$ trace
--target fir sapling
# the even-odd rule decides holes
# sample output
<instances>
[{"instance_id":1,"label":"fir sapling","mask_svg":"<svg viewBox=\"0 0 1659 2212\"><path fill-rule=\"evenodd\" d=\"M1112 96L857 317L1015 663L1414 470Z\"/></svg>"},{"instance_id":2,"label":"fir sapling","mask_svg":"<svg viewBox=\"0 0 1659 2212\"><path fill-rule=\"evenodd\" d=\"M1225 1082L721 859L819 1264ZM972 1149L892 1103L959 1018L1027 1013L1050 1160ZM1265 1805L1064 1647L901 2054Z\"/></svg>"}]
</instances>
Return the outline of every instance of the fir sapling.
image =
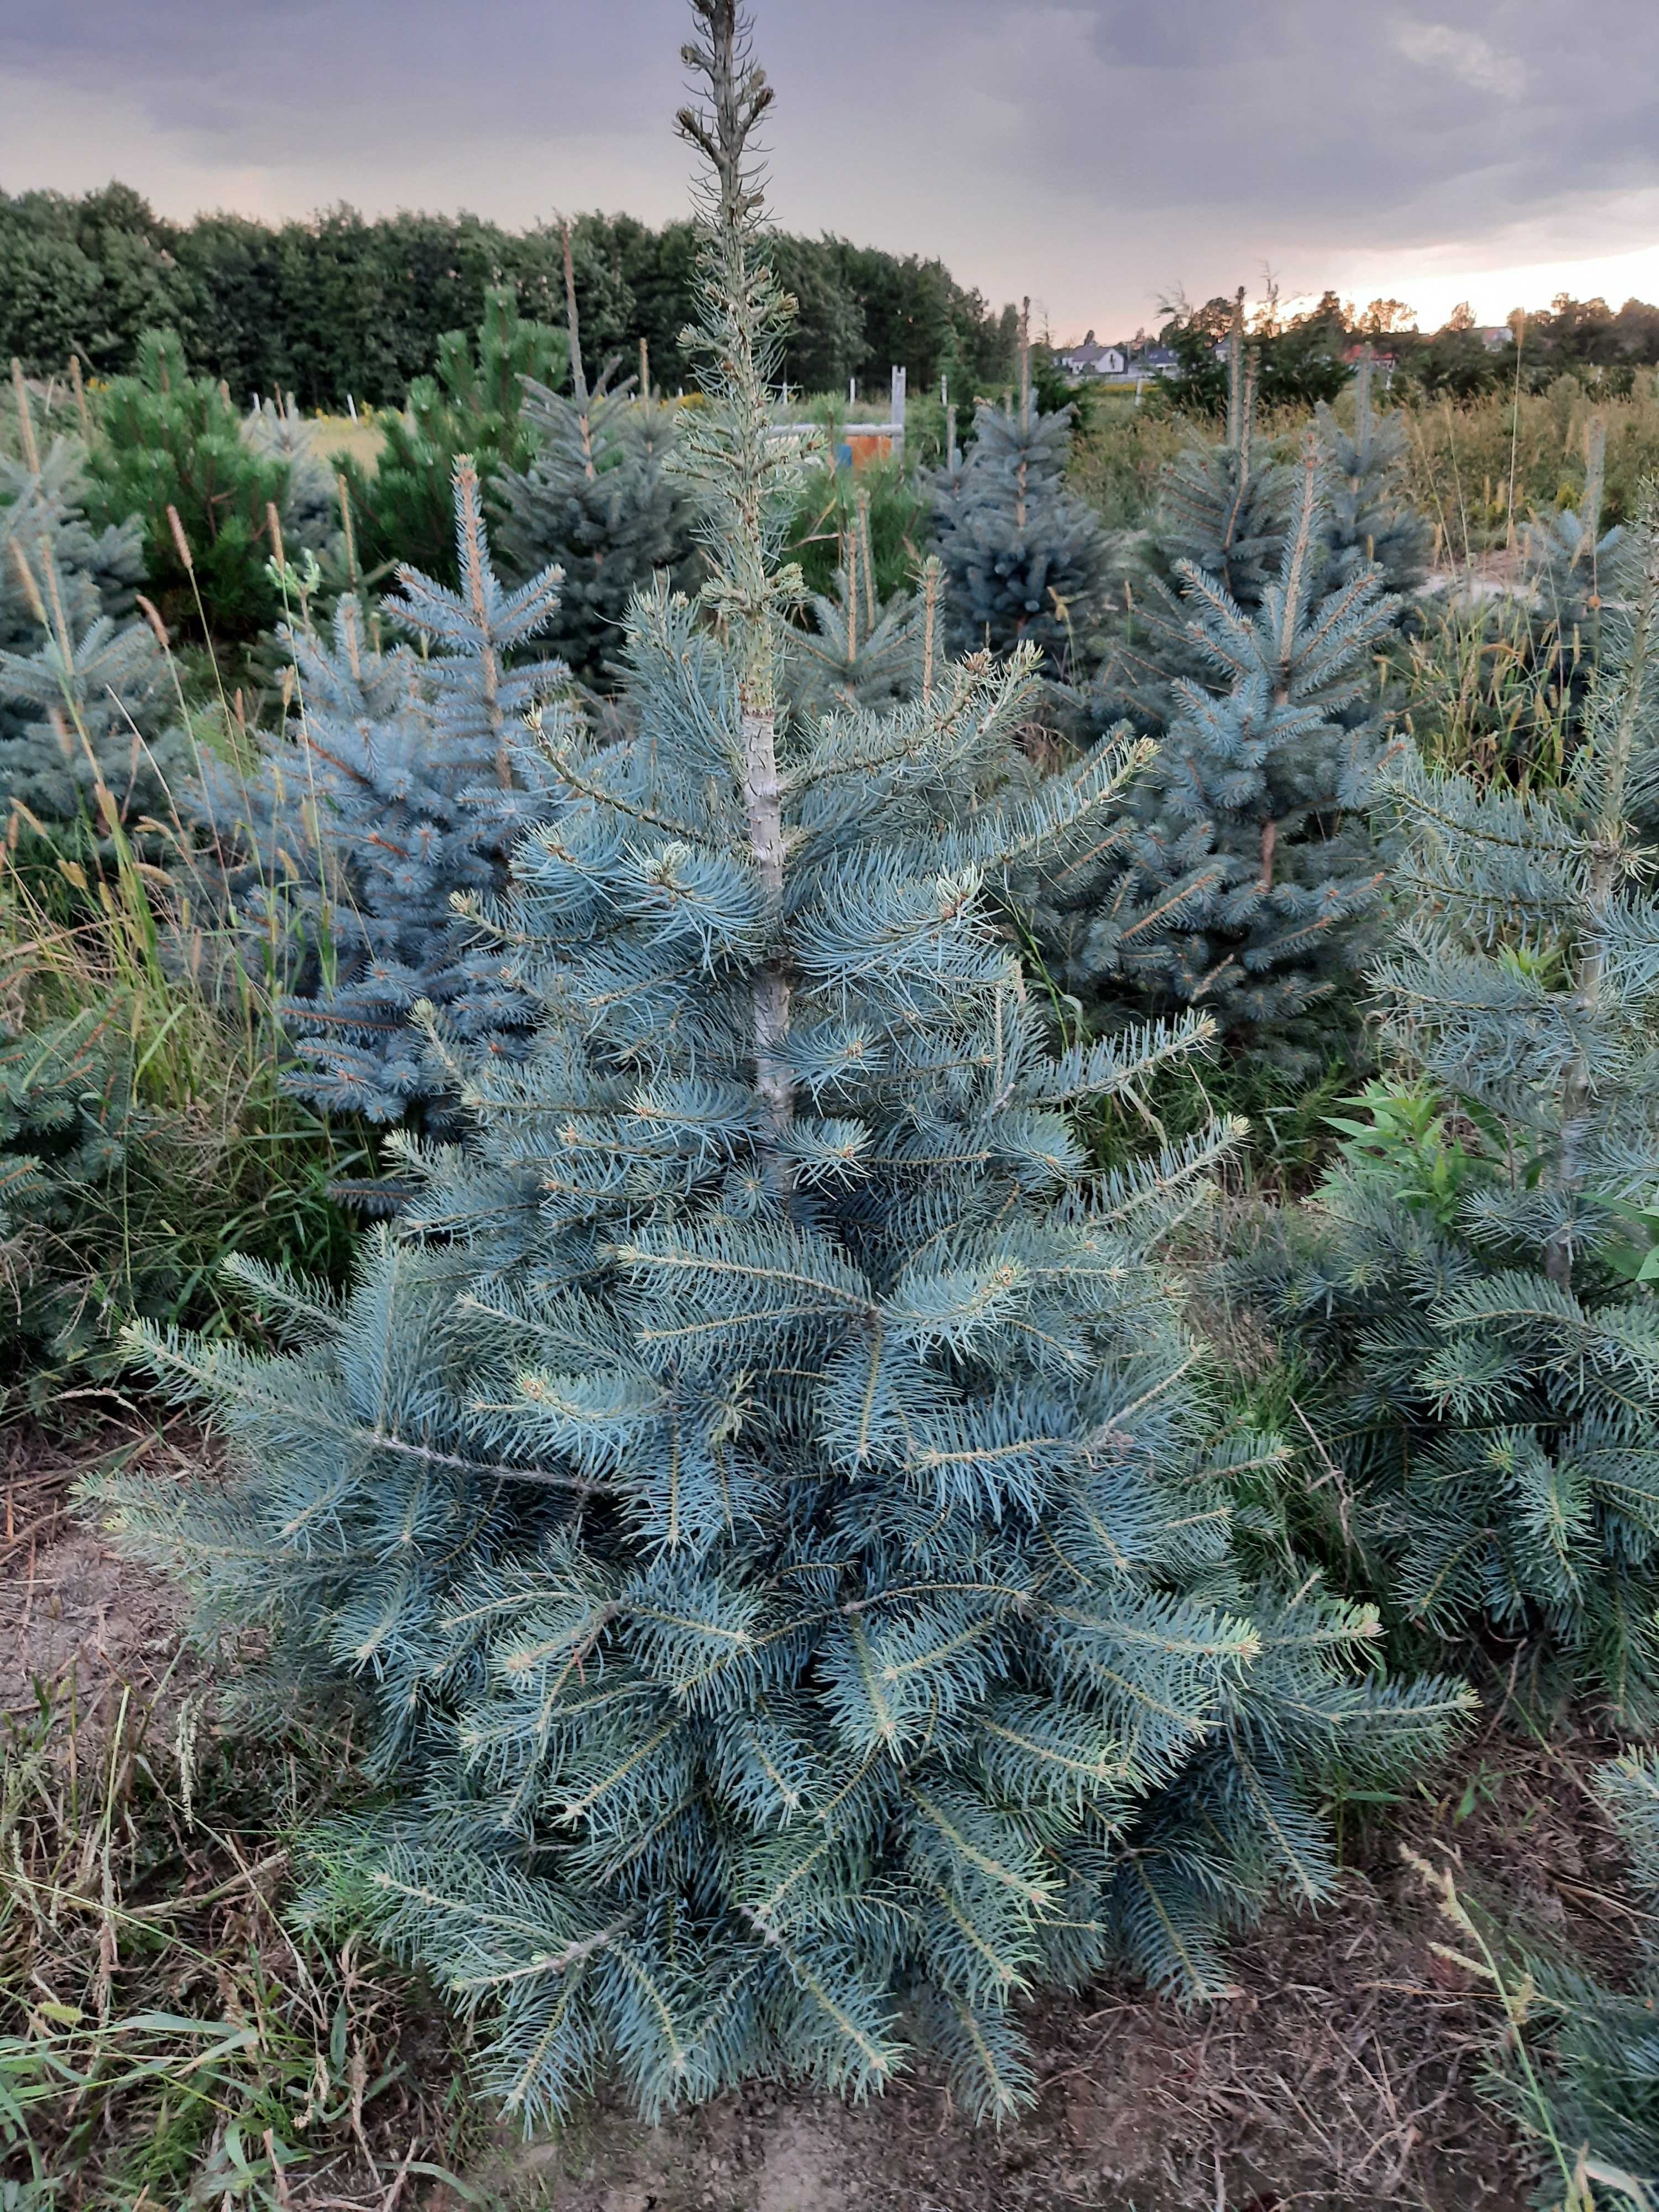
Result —
<instances>
[{"instance_id":1,"label":"fir sapling","mask_svg":"<svg viewBox=\"0 0 1659 2212\"><path fill-rule=\"evenodd\" d=\"M476 475L463 458L453 491L459 592L406 568L383 611L419 649L369 650L356 599L339 601L331 644L302 632L295 636L294 708L285 733L251 781L229 769L209 774L198 793L195 810L226 857L249 963L288 994L279 1008L297 1060L289 1086L319 1106L394 1121L412 1109L440 1111L447 1085L410 1019L417 1005L440 1010L451 1031L491 1052L517 1053L534 1013L499 957L457 913L458 901L489 901L502 889L512 840L549 811L550 793L526 717L542 715L551 742L562 726L569 673L556 659L516 657L544 632L557 605L559 572L550 568L510 592L494 575Z\"/></svg>"},{"instance_id":2,"label":"fir sapling","mask_svg":"<svg viewBox=\"0 0 1659 2212\"><path fill-rule=\"evenodd\" d=\"M634 596L661 576L676 589L696 582L695 505L691 484L677 464L677 412L642 391L609 388L608 372L590 389L582 354L568 228L565 238L571 396L567 398L532 375L525 378L522 406L527 453L518 465L504 469L495 489L498 550L512 573L526 576L556 562L564 581L545 639L585 685L603 690L614 689L623 624Z\"/></svg>"},{"instance_id":3,"label":"fir sapling","mask_svg":"<svg viewBox=\"0 0 1659 2212\"><path fill-rule=\"evenodd\" d=\"M568 803L521 844L499 928L542 1015L522 1060L492 1059L442 1034L471 1133L456 1147L398 1146L416 1191L342 1303L244 1270L291 1332L288 1355L152 1337L149 1355L174 1387L211 1400L242 1471L232 1486L191 1497L126 1484L110 1492L125 1541L193 1579L209 1621L263 1623L283 1680L355 1688L390 1798L322 1844L325 1894L491 2018L489 2079L518 2116L560 2112L604 2070L653 2113L755 2075L808 2075L853 2094L881 2087L922 2045L975 2112L1007 2114L1033 2094L1013 2002L1042 1982L1079 1982L1117 1956L1173 1984L1217 1987L1216 1928L1277 1885L1318 1896L1332 1879L1318 1808L1340 1754L1352 1775L1396 1771L1455 1719L1454 1692L1381 1692L1354 1669L1376 1624L1303 1588L1255 1617L1228 1540L1232 1483L1260 1443L1223 1438L1159 1247L1231 1139L1227 1127L1113 1176L1091 1166L1072 1109L1135 1088L1204 1042L1199 1016L1054 1055L988 892L1057 832L1110 811L1139 755L1109 744L1004 804L1032 652L948 664L925 697L791 727L780 672L799 577L778 560L796 458L767 432L787 304L766 268L752 134L772 99L730 0L695 0L704 102L680 122L707 161L701 306L705 399L686 429L713 571L696 607L661 590L635 603L629 638L630 742L587 754L555 746Z\"/></svg>"},{"instance_id":4,"label":"fir sapling","mask_svg":"<svg viewBox=\"0 0 1659 2212\"><path fill-rule=\"evenodd\" d=\"M1018 405L1008 410L982 401L975 410L973 441L958 465L942 472L933 499L933 544L944 571L948 641L954 651L1006 653L1027 643L1041 651L1047 672L1062 680L1079 681L1089 673L1102 617L1109 560L1109 538L1098 514L1064 482L1071 444L1071 410L1038 414L1026 379Z\"/></svg>"},{"instance_id":5,"label":"fir sapling","mask_svg":"<svg viewBox=\"0 0 1659 2212\"><path fill-rule=\"evenodd\" d=\"M343 552L341 504L336 475L322 448L318 426L303 416L291 394L263 399L244 421L243 435L256 452L270 454L281 461L287 471L280 514L281 554L310 555L320 563L334 568L342 564Z\"/></svg>"},{"instance_id":6,"label":"fir sapling","mask_svg":"<svg viewBox=\"0 0 1659 2212\"><path fill-rule=\"evenodd\" d=\"M1180 680L1203 682L1210 674L1208 658L1190 636L1186 579L1192 570L1247 614L1254 611L1281 563L1291 478L1263 449L1256 426L1255 359L1246 342L1242 288L1235 301L1227 347L1227 408L1224 436L1218 441L1194 440L1164 471L1155 514L1136 572L1120 586L1123 602L1109 656L1093 689L1097 720L1131 720L1139 728L1161 733L1178 710L1173 688Z\"/></svg>"},{"instance_id":7,"label":"fir sapling","mask_svg":"<svg viewBox=\"0 0 1659 2212\"><path fill-rule=\"evenodd\" d=\"M1362 353L1353 374L1353 428L1347 431L1326 402L1316 409L1325 458L1328 508L1326 535L1332 558L1332 581L1339 586L1360 569L1375 564L1390 592L1414 592L1425 579L1432 548L1432 531L1426 519L1411 502L1407 492L1407 419L1401 409L1378 410L1373 398L1374 361L1369 346Z\"/></svg>"},{"instance_id":8,"label":"fir sapling","mask_svg":"<svg viewBox=\"0 0 1659 2212\"><path fill-rule=\"evenodd\" d=\"M937 555L925 562L919 593L901 587L881 597L878 592L867 496L860 489L847 526L840 532L841 556L829 593L811 592L805 604L805 622L791 626L784 678L793 713L809 716L895 703L929 690L944 659L944 575Z\"/></svg>"},{"instance_id":9,"label":"fir sapling","mask_svg":"<svg viewBox=\"0 0 1659 2212\"><path fill-rule=\"evenodd\" d=\"M1651 1726L1659 1709L1659 1315L1652 1289L1659 1185L1659 915L1649 848L1632 824L1659 789L1659 530L1650 515L1635 532L1604 619L1604 656L1590 696L1584 739L1565 787L1528 792L1428 769L1409 750L1396 757L1382 794L1401 908L1398 933L1373 980L1396 1068L1459 1131L1449 1188L1379 1144L1328 1182L1317 1212L1275 1264L1279 1306L1325 1382L1374 1571L1398 1612L1442 1637L1485 1631L1578 1685L1628 1726Z\"/></svg>"},{"instance_id":10,"label":"fir sapling","mask_svg":"<svg viewBox=\"0 0 1659 2212\"><path fill-rule=\"evenodd\" d=\"M101 1005L14 1027L0 1023L0 1400L8 1411L24 1401L44 1411L71 1365L111 1378L125 1366L118 1331L135 1313L161 1316L177 1310L184 1283L178 1237L156 1215L200 1170L199 1128L180 1140L179 1127L146 1106L135 1090L134 1051L124 1028L126 1008Z\"/></svg>"},{"instance_id":11,"label":"fir sapling","mask_svg":"<svg viewBox=\"0 0 1659 2212\"><path fill-rule=\"evenodd\" d=\"M1555 2024L1549 2052L1556 2132L1565 2145L1587 2152L1594 2179L1640 2204L1638 2187L1651 2200L1659 2191L1659 1942L1655 1942L1654 1913L1659 1911L1659 1760L1650 1748L1634 1748L1599 1769L1597 1791L1630 1856L1634 1881L1649 1915L1640 1929L1637 1969L1625 1987L1611 1988L1583 1972L1540 1960L1535 1964L1535 1984Z\"/></svg>"},{"instance_id":12,"label":"fir sapling","mask_svg":"<svg viewBox=\"0 0 1659 2212\"><path fill-rule=\"evenodd\" d=\"M0 460L0 825L7 835L44 835L58 845L104 851L114 830L171 813L169 792L183 783L191 753L164 650L148 620L132 612L143 570L137 524L96 528L86 519L80 455L69 441L58 440L42 455L29 415L28 394L17 378L21 458Z\"/></svg>"},{"instance_id":13,"label":"fir sapling","mask_svg":"<svg viewBox=\"0 0 1659 2212\"><path fill-rule=\"evenodd\" d=\"M1330 586L1326 548L1328 511L1322 459L1311 433L1304 443L1276 574L1252 611L1243 609L1206 569L1188 562L1178 569L1189 656L1223 691L1182 676L1172 684L1169 732L1121 817L1103 834L1093 828L1052 858L1032 894L1032 928L1054 976L1103 1019L1122 1009L1206 1008L1238 1045L1292 1064L1304 1064L1346 984L1365 957L1379 912L1383 874L1364 814L1384 738L1379 717L1369 714L1375 653L1394 627L1396 608L1371 566Z\"/></svg>"},{"instance_id":14,"label":"fir sapling","mask_svg":"<svg viewBox=\"0 0 1659 2212\"><path fill-rule=\"evenodd\" d=\"M1600 630L1604 585L1617 568L1617 556L1626 532L1619 524L1604 528L1606 420L1598 415L1586 427L1585 482L1579 503L1524 525L1521 535L1522 573L1534 593L1538 615L1575 662L1582 651L1593 655Z\"/></svg>"}]
</instances>

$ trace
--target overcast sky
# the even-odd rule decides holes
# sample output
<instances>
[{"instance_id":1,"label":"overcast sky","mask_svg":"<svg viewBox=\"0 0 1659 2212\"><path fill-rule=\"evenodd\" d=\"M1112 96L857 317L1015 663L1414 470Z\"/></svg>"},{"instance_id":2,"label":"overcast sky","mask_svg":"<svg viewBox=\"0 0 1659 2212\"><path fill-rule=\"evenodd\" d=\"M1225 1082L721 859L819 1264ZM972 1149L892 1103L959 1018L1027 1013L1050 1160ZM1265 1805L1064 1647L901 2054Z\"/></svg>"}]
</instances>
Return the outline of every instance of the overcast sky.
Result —
<instances>
[{"instance_id":1,"label":"overcast sky","mask_svg":"<svg viewBox=\"0 0 1659 2212\"><path fill-rule=\"evenodd\" d=\"M757 47L780 94L770 131L775 210L784 225L937 256L997 302L1029 292L1058 337L1132 331L1177 286L1196 300L1274 272L1286 297L1331 284L1359 301L1392 294L1435 323L1465 296L1486 322L1562 289L1659 298L1659 8L1655 0L1083 0L1064 6L1001 0L757 0ZM277 217L345 200L368 212L465 207L509 224L595 206L659 221L683 210L687 157L670 126L681 92L682 0L0 0L0 188L84 190L118 175L178 216L211 206Z\"/></svg>"}]
</instances>

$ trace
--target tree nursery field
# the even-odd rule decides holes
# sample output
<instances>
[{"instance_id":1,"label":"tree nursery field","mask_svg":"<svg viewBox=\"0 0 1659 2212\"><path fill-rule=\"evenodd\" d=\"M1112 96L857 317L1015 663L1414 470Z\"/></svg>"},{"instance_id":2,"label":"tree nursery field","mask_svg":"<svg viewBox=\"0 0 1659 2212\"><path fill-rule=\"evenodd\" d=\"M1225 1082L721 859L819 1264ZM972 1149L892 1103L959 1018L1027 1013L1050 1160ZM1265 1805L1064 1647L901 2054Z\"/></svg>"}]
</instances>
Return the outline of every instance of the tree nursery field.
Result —
<instances>
[{"instance_id":1,"label":"tree nursery field","mask_svg":"<svg viewBox=\"0 0 1659 2212\"><path fill-rule=\"evenodd\" d=\"M1305 343L1229 305L1169 389L1075 399L1026 325L903 264L930 386L884 458L837 462L849 404L826 286L891 274L775 234L757 144L773 94L733 0L690 0L690 222L605 236L685 291L684 342L627 323L586 219L527 244L395 388L229 368L185 290L116 357L19 340L0 428L0 2205L5 2212L556 2207L562 2212L1635 2209L1659 2197L1659 527L1655 377L1511 359L1496 385L1450 332L1391 372L1367 342L1319 388Z\"/></svg>"}]
</instances>

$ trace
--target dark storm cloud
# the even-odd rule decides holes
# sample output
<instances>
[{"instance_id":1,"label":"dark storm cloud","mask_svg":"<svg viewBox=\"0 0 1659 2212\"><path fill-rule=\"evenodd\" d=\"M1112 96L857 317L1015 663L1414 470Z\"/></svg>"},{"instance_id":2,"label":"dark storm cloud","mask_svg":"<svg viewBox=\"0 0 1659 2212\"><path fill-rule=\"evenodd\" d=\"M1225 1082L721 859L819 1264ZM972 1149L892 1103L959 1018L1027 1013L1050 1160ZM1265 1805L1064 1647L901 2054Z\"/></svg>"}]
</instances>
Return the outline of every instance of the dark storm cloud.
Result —
<instances>
[{"instance_id":1,"label":"dark storm cloud","mask_svg":"<svg viewBox=\"0 0 1659 2212\"><path fill-rule=\"evenodd\" d=\"M1595 233L1602 206L1659 185L1659 16L1654 0L1607 0L1569 11L1556 0L1434 0L1334 8L1322 0L1095 0L1028 6L1001 0L762 0L759 42L781 97L774 134L778 207L787 221L941 252L969 279L1011 289L1028 267L1063 312L1093 287L1124 300L1177 278L1199 290L1288 257L1294 282L1319 280L1322 256L1510 236L1584 254L1652 242ZM6 0L0 7L0 76L123 106L167 149L171 173L265 175L283 204L464 202L510 219L600 196L657 217L678 204L684 164L667 125L680 92L681 0ZM17 190L32 147L26 118L0 138L0 185ZM101 180L103 154L94 142L52 162L80 161L82 185Z\"/></svg>"}]
</instances>

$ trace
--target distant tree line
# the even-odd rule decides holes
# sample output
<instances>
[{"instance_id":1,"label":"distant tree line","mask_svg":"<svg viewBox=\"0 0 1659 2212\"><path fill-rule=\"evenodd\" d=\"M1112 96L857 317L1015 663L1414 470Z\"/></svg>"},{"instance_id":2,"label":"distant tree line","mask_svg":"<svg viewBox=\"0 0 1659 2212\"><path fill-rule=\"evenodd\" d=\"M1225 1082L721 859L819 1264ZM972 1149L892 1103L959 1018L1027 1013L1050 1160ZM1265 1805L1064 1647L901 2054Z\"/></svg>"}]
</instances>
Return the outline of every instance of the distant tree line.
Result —
<instances>
[{"instance_id":1,"label":"distant tree line","mask_svg":"<svg viewBox=\"0 0 1659 2212\"><path fill-rule=\"evenodd\" d=\"M1347 377L1355 348L1366 342L1390 361L1389 381L1398 395L1470 399L1498 386L1540 391L1565 372L1612 397L1629 392L1638 369L1659 363L1659 307L1632 299L1616 311L1602 298L1582 301L1558 294L1548 309L1511 315L1500 338L1480 329L1468 305L1459 306L1439 330L1423 331L1409 306L1393 299L1375 300L1361 311L1328 289L1310 308L1282 314L1273 295L1252 313L1249 334L1257 397L1265 407L1332 401ZM1181 300L1170 304L1158 338L1177 356L1175 395L1186 407L1218 414L1225 404L1226 372L1219 350L1234 315L1234 299L1219 295L1195 307Z\"/></svg>"},{"instance_id":2,"label":"distant tree line","mask_svg":"<svg viewBox=\"0 0 1659 2212\"><path fill-rule=\"evenodd\" d=\"M131 370L142 332L167 326L179 332L191 367L225 381L238 404L281 387L307 407L402 404L411 380L433 368L441 333L478 326L490 288L514 286L524 315L562 325L564 316L563 240L556 223L515 232L474 216L407 213L371 220L344 206L279 226L221 212L177 223L156 215L140 194L118 183L77 198L43 191L0 196L0 358L15 356L35 375L61 371L72 352L96 376ZM997 312L938 262L821 238L778 235L776 270L800 305L783 367L790 381L810 389L843 388L850 377L878 384L896 362L921 386L949 371L958 391L1004 382L1011 374L1018 321L1012 306ZM678 337L692 317L693 235L688 222L653 228L629 216L585 214L572 223L572 258L585 346L597 365L614 353L631 373L645 341L653 380L672 392L686 376Z\"/></svg>"}]
</instances>

